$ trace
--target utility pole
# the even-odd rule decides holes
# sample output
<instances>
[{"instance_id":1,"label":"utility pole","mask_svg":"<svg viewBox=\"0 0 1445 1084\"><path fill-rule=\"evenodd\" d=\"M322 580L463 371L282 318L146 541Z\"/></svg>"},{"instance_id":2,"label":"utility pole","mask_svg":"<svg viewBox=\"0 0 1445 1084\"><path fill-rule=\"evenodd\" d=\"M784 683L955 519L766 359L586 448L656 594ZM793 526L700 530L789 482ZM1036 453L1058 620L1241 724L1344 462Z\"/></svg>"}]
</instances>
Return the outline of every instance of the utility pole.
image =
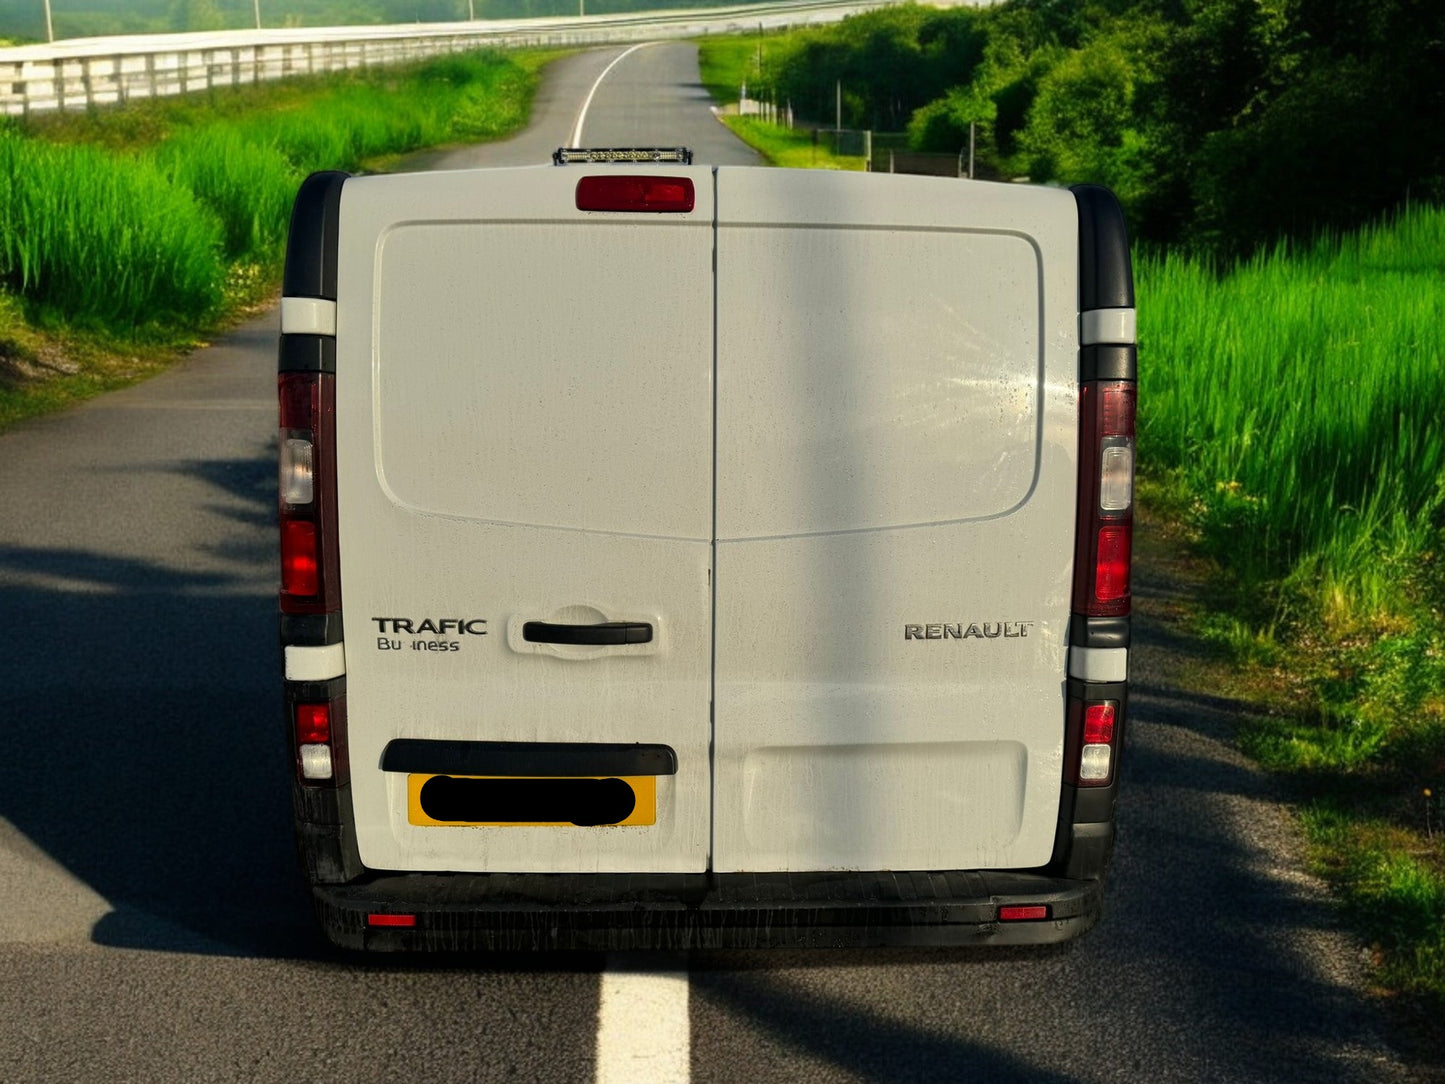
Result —
<instances>
[{"instance_id":1,"label":"utility pole","mask_svg":"<svg viewBox=\"0 0 1445 1084\"><path fill-rule=\"evenodd\" d=\"M51 11L50 0L44 0L44 11L47 35L48 42L53 43L54 39Z\"/></svg>"},{"instance_id":2,"label":"utility pole","mask_svg":"<svg viewBox=\"0 0 1445 1084\"><path fill-rule=\"evenodd\" d=\"M258 30L262 28L259 4L259 0L253 0L253 5L255 21L255 25Z\"/></svg>"},{"instance_id":3,"label":"utility pole","mask_svg":"<svg viewBox=\"0 0 1445 1084\"><path fill-rule=\"evenodd\" d=\"M841 131L841 79L835 83L835 130Z\"/></svg>"},{"instance_id":4,"label":"utility pole","mask_svg":"<svg viewBox=\"0 0 1445 1084\"><path fill-rule=\"evenodd\" d=\"M475 21L474 0L468 0L468 5L469 21Z\"/></svg>"},{"instance_id":5,"label":"utility pole","mask_svg":"<svg viewBox=\"0 0 1445 1084\"><path fill-rule=\"evenodd\" d=\"M976 122L972 121L970 123L968 178L973 179L974 174L975 130Z\"/></svg>"}]
</instances>

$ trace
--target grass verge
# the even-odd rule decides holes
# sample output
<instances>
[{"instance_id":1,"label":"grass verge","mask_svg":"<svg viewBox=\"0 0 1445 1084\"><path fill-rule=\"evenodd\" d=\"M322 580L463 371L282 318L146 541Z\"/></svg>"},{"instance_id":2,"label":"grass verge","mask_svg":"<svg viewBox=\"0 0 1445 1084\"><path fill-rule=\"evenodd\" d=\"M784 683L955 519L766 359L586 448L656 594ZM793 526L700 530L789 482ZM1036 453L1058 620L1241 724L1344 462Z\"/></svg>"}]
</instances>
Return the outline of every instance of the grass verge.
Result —
<instances>
[{"instance_id":1,"label":"grass verge","mask_svg":"<svg viewBox=\"0 0 1445 1084\"><path fill-rule=\"evenodd\" d=\"M1356 233L1276 249L1223 272L1175 252L1139 259L1141 381L1139 451L1157 493L1219 569L1197 632L1229 653L1242 697L1271 704L1273 710L1243 723L1238 739L1245 751L1292 785L1316 870L1333 883L1351 922L1373 948L1380 982L1436 1014L1445 1010L1445 571L1445 436L1437 418L1445 393L1445 299L1437 287L1445 267L1445 208L1417 207Z\"/></svg>"},{"instance_id":2,"label":"grass verge","mask_svg":"<svg viewBox=\"0 0 1445 1084\"><path fill-rule=\"evenodd\" d=\"M451 56L413 65L348 72L136 103L122 109L38 116L25 122L0 121L0 428L147 376L270 299L279 283L287 221L297 185L313 169L380 169L400 155L425 147L498 138L524 125L541 67L560 53L540 50Z\"/></svg>"},{"instance_id":3,"label":"grass verge","mask_svg":"<svg viewBox=\"0 0 1445 1084\"><path fill-rule=\"evenodd\" d=\"M791 168L811 168L860 171L866 168L865 157L834 154L826 144L818 141L813 127L789 127L766 122L756 117L744 117L723 112L722 120L739 138L759 152L773 165ZM741 88L757 78L760 63L766 63L766 51L758 37L740 37L707 38L699 43L699 60L702 83L718 104L726 109L737 105Z\"/></svg>"}]
</instances>

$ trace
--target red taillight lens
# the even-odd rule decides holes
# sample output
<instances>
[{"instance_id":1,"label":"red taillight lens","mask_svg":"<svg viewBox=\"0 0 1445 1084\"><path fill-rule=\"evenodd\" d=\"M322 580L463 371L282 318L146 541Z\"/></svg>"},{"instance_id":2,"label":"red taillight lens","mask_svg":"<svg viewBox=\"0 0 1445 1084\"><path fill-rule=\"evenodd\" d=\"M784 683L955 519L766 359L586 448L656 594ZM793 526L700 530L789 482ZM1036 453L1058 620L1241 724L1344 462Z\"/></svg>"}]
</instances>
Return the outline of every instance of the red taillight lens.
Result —
<instances>
[{"instance_id":1,"label":"red taillight lens","mask_svg":"<svg viewBox=\"0 0 1445 1084\"><path fill-rule=\"evenodd\" d=\"M331 740L330 705L324 704L297 704L296 709L296 734L298 744L319 743L327 743Z\"/></svg>"},{"instance_id":2,"label":"red taillight lens","mask_svg":"<svg viewBox=\"0 0 1445 1084\"><path fill-rule=\"evenodd\" d=\"M1131 528L1126 525L1101 528L1098 533L1096 551L1094 599L1098 602L1113 602L1128 598L1129 590L1131 547Z\"/></svg>"},{"instance_id":3,"label":"red taillight lens","mask_svg":"<svg viewBox=\"0 0 1445 1084\"><path fill-rule=\"evenodd\" d=\"M278 387L280 414L280 427L284 430L300 430L309 435L314 433L319 412L318 394L319 382L315 375L307 373L286 373L281 375Z\"/></svg>"},{"instance_id":4,"label":"red taillight lens","mask_svg":"<svg viewBox=\"0 0 1445 1084\"><path fill-rule=\"evenodd\" d=\"M287 520L281 524L282 595L309 597L318 595L320 584L316 524L303 520Z\"/></svg>"},{"instance_id":5,"label":"red taillight lens","mask_svg":"<svg viewBox=\"0 0 1445 1084\"><path fill-rule=\"evenodd\" d=\"M620 175L586 176L579 180L576 190L576 205L579 210L593 211L679 213L691 212L695 205L695 193L692 179L684 177L655 177Z\"/></svg>"},{"instance_id":6,"label":"red taillight lens","mask_svg":"<svg viewBox=\"0 0 1445 1084\"><path fill-rule=\"evenodd\" d=\"M1112 743L1114 734L1115 708L1113 703L1089 704L1085 710L1083 740L1085 744Z\"/></svg>"}]
</instances>

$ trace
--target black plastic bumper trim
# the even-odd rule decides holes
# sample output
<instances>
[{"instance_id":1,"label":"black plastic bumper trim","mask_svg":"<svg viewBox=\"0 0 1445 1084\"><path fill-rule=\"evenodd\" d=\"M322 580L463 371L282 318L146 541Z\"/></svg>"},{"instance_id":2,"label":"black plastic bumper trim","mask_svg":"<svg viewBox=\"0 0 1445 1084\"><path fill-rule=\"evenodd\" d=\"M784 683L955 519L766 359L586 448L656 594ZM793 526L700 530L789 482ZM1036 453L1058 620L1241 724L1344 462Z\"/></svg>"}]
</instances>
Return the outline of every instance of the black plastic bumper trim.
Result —
<instances>
[{"instance_id":1,"label":"black plastic bumper trim","mask_svg":"<svg viewBox=\"0 0 1445 1084\"><path fill-rule=\"evenodd\" d=\"M278 354L278 372L313 372L336 373L336 341L333 336L304 334L281 334Z\"/></svg>"},{"instance_id":2,"label":"black plastic bumper trim","mask_svg":"<svg viewBox=\"0 0 1445 1084\"><path fill-rule=\"evenodd\" d=\"M1080 381L1107 380L1135 381L1137 377L1137 345L1089 345L1080 349Z\"/></svg>"},{"instance_id":3,"label":"black plastic bumper trim","mask_svg":"<svg viewBox=\"0 0 1445 1084\"><path fill-rule=\"evenodd\" d=\"M673 775L678 771L675 750L662 744L562 743L393 739L383 751L381 769L392 772L489 776L620 776Z\"/></svg>"},{"instance_id":4,"label":"black plastic bumper trim","mask_svg":"<svg viewBox=\"0 0 1445 1084\"><path fill-rule=\"evenodd\" d=\"M326 935L339 947L388 951L699 949L1040 944L1072 940L1096 923L1102 904L1102 883L1012 871L729 874L414 874L381 876L360 884L314 887L313 898ZM1049 906L1049 920L1000 924L996 913L1002 905ZM375 913L414 914L415 928L370 927L366 916Z\"/></svg>"},{"instance_id":5,"label":"black plastic bumper trim","mask_svg":"<svg viewBox=\"0 0 1445 1084\"><path fill-rule=\"evenodd\" d=\"M280 639L283 646L325 646L343 641L342 614L338 613L309 615L284 613L280 615Z\"/></svg>"},{"instance_id":6,"label":"black plastic bumper trim","mask_svg":"<svg viewBox=\"0 0 1445 1084\"><path fill-rule=\"evenodd\" d=\"M1089 617L1075 614L1070 619L1070 645L1094 648L1126 648L1130 645L1131 621L1130 616L1114 617Z\"/></svg>"}]
</instances>

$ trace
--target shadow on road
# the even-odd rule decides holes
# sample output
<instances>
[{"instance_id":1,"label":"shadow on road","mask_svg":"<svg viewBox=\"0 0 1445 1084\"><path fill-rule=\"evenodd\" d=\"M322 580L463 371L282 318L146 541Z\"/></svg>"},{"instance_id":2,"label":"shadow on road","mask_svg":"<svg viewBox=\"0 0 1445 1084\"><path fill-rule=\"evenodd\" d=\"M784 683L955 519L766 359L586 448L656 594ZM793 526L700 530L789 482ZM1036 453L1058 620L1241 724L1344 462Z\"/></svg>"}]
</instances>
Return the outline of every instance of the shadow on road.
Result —
<instances>
[{"instance_id":1,"label":"shadow on road","mask_svg":"<svg viewBox=\"0 0 1445 1084\"><path fill-rule=\"evenodd\" d=\"M45 852L114 906L92 933L100 944L258 954L310 954L318 948L291 843L289 765L281 722L281 674L273 594L259 592L256 570L270 567L274 462L268 447L255 458L183 464L175 468L208 483L238 530L196 557L193 570L87 550L0 547L0 607L12 632L0 669L4 756L0 758L0 811Z\"/></svg>"}]
</instances>

